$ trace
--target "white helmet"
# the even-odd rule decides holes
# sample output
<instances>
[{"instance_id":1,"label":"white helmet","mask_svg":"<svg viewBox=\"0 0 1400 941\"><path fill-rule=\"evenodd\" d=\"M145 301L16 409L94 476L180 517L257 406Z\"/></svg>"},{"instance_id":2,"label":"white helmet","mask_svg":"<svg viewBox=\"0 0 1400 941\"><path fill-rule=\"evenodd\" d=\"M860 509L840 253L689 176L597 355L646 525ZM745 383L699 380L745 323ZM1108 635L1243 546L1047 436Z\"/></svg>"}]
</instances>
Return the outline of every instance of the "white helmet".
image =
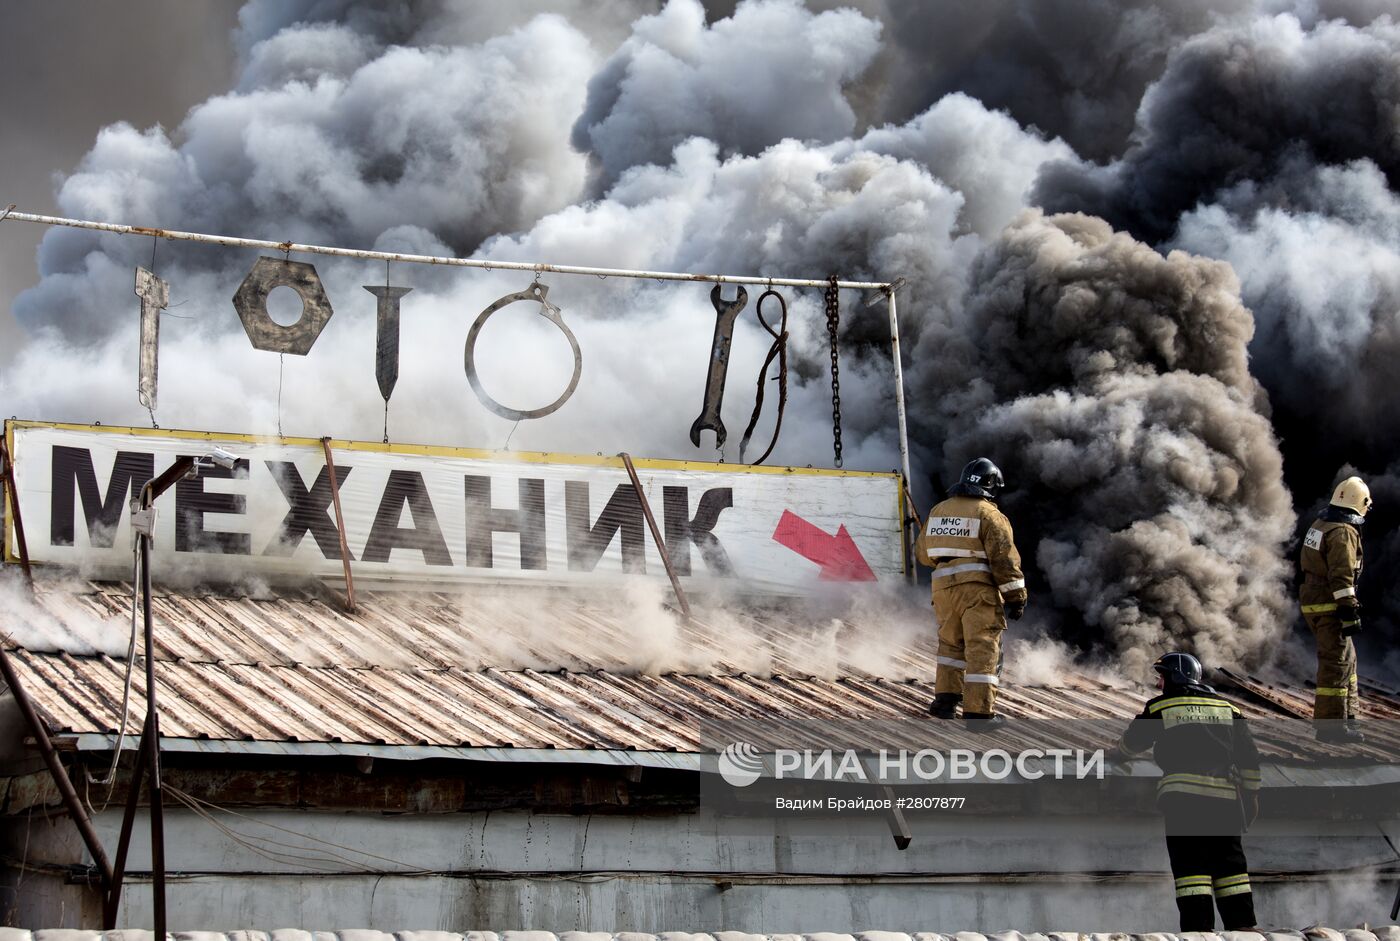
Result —
<instances>
[{"instance_id":1,"label":"white helmet","mask_svg":"<svg viewBox=\"0 0 1400 941\"><path fill-rule=\"evenodd\" d=\"M1345 479L1338 484L1330 501L1332 505L1349 509L1364 518L1373 504L1368 486L1360 477L1353 476Z\"/></svg>"}]
</instances>

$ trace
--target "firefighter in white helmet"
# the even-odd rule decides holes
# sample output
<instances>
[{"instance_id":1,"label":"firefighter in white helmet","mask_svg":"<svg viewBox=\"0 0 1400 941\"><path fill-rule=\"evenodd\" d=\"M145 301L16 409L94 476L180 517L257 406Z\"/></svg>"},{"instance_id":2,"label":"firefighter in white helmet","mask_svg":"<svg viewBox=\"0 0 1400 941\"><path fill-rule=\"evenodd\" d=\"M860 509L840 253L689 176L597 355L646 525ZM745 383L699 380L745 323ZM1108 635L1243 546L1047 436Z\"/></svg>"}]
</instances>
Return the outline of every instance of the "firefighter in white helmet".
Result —
<instances>
[{"instance_id":1,"label":"firefighter in white helmet","mask_svg":"<svg viewBox=\"0 0 1400 941\"><path fill-rule=\"evenodd\" d=\"M1357 662L1352 636L1362 631L1357 586L1363 565L1360 529L1372 504L1369 488L1359 477L1352 476L1338 484L1328 506L1305 533L1300 558L1303 579L1298 596L1305 621L1316 638L1318 659L1314 711L1315 733L1320 742L1355 743L1365 740L1359 729L1360 707L1357 686Z\"/></svg>"},{"instance_id":2,"label":"firefighter in white helmet","mask_svg":"<svg viewBox=\"0 0 1400 941\"><path fill-rule=\"evenodd\" d=\"M1019 552L1015 545L1011 524L995 503L1005 483L1000 470L988 458L978 458L964 467L959 483L950 490L948 498L933 507L915 548L919 560L932 568L932 599L939 630L934 701L929 713L942 719L955 719L960 701L968 730L988 732L1005 724L1005 719L995 714L995 695L999 680L1002 634L1009 620L1018 620L1024 613L1027 597Z\"/></svg>"}]
</instances>

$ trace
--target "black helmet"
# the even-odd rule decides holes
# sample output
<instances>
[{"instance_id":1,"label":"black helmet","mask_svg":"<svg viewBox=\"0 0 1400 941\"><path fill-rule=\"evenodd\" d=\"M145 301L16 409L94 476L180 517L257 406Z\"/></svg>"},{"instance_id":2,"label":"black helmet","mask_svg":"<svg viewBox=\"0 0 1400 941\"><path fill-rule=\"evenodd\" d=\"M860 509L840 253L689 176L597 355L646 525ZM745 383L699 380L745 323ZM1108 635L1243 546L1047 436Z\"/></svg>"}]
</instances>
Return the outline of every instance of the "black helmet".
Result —
<instances>
[{"instance_id":1,"label":"black helmet","mask_svg":"<svg viewBox=\"0 0 1400 941\"><path fill-rule=\"evenodd\" d=\"M1202 684L1203 670L1201 662L1191 654L1179 652L1171 652L1160 657L1153 665L1153 670L1163 677L1167 685L1175 686L1193 686Z\"/></svg>"},{"instance_id":2,"label":"black helmet","mask_svg":"<svg viewBox=\"0 0 1400 941\"><path fill-rule=\"evenodd\" d=\"M950 492L956 495L967 495L996 500L1005 485L1003 476L999 468L990 459L982 457L971 461L964 467L959 482Z\"/></svg>"}]
</instances>

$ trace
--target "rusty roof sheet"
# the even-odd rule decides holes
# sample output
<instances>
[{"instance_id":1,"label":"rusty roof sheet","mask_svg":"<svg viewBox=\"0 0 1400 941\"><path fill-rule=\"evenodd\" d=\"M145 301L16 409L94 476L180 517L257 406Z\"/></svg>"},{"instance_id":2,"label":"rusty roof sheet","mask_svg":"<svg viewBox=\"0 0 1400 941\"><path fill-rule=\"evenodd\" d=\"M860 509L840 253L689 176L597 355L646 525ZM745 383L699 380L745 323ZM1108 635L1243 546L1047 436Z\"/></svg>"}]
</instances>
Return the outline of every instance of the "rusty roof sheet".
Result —
<instances>
[{"instance_id":1,"label":"rusty roof sheet","mask_svg":"<svg viewBox=\"0 0 1400 941\"><path fill-rule=\"evenodd\" d=\"M927 717L934 671L931 630L904 635L882 620L877 627L846 622L816 631L790 611L699 616L695 626L634 624L613 604L563 593L507 594L365 593L353 617L314 590L265 596L163 591L156 602L157 676L163 737L193 740L700 753L740 737L759 747L790 747L821 732L860 743L878 729L883 747L987 747L984 739ZM1056 747L1097 748L1110 743L1151 693L1076 672L1054 687L1006 683L999 694L999 710L1018 722L996 738L999 748L1044 748L1049 728ZM32 641L12 653L20 679L56 734L115 734L126 664L110 654L43 650ZM1222 689L1250 718L1264 756L1276 763L1394 763L1400 752L1400 723L1375 723L1367 747L1345 751L1313 743L1309 727L1311 690L1228 673ZM130 615L129 587L105 582L41 587L28 620L105 619L124 630ZM1367 683L1366 707L1374 717L1400 718L1400 693ZM145 683L138 668L129 729L140 728ZM854 641L877 632L895 637L877 657ZM639 669L638 662L669 657L700 669ZM665 634L667 654L640 650L652 630ZM760 672L743 668L755 659L769 666Z\"/></svg>"}]
</instances>

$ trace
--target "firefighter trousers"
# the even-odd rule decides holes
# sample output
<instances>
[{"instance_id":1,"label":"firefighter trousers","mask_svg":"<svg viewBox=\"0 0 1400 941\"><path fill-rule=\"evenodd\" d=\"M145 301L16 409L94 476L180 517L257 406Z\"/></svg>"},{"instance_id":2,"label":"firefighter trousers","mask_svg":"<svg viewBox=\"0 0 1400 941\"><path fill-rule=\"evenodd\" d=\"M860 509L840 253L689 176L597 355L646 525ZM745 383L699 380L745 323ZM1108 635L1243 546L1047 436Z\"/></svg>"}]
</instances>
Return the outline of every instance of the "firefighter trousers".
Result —
<instances>
[{"instance_id":1,"label":"firefighter trousers","mask_svg":"<svg viewBox=\"0 0 1400 941\"><path fill-rule=\"evenodd\" d=\"M1007 625L999 592L994 585L973 582L933 589L933 607L939 626L935 692L963 695L963 714L991 715L995 713L995 695L1001 662L1001 639Z\"/></svg>"},{"instance_id":2,"label":"firefighter trousers","mask_svg":"<svg viewBox=\"0 0 1400 941\"><path fill-rule=\"evenodd\" d=\"M1226 931L1253 927L1256 923L1247 864L1240 834L1200 835L1173 835L1169 826L1166 838L1180 918L1180 930L1184 932L1206 932L1214 930L1216 907Z\"/></svg>"},{"instance_id":3,"label":"firefighter trousers","mask_svg":"<svg viewBox=\"0 0 1400 941\"><path fill-rule=\"evenodd\" d=\"M1357 687L1357 662L1354 644L1351 637L1341 637L1341 623L1335 612L1310 613L1305 610L1304 617L1316 640L1318 661L1315 695L1314 720L1360 719L1360 708Z\"/></svg>"}]
</instances>

